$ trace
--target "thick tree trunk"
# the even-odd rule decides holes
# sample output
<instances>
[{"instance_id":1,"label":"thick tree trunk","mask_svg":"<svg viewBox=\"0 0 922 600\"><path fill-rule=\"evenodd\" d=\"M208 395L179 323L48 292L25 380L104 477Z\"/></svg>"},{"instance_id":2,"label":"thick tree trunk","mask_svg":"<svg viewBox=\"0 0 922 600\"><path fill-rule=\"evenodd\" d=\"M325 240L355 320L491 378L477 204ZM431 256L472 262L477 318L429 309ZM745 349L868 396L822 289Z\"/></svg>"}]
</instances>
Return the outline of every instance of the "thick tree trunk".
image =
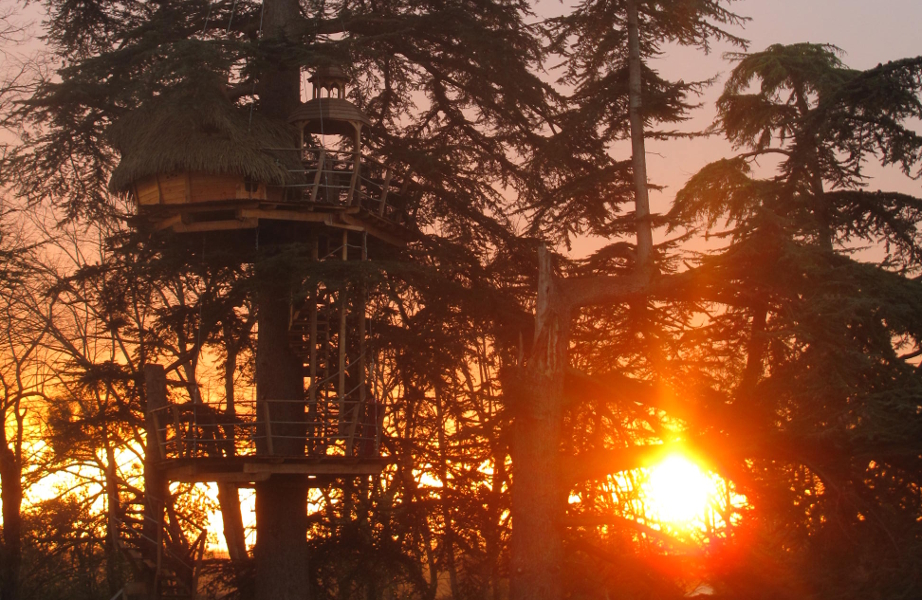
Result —
<instances>
[{"instance_id":1,"label":"thick tree trunk","mask_svg":"<svg viewBox=\"0 0 922 600\"><path fill-rule=\"evenodd\" d=\"M527 368L519 370L507 385L514 413L512 456L511 600L559 600L562 596L561 574L563 555L560 525L566 505L567 493L561 482L560 463L560 441L563 410L563 377L567 358L569 313L557 300L549 252L543 246L539 254L539 285L536 321L536 342Z\"/></svg>"},{"instance_id":2,"label":"thick tree trunk","mask_svg":"<svg viewBox=\"0 0 922 600\"><path fill-rule=\"evenodd\" d=\"M4 430L2 437L0 451L0 493L2 497L3 534L0 546L0 600L18 600L20 595L21 544L22 528L21 508L23 497L21 475L21 462L17 452L9 448Z\"/></svg>"},{"instance_id":3,"label":"thick tree trunk","mask_svg":"<svg viewBox=\"0 0 922 600\"><path fill-rule=\"evenodd\" d=\"M284 476L276 475L268 480L256 484L256 508L257 538L254 553L256 565L255 600L303 600L309 597L308 584L308 547L306 541L307 520L306 515L307 489L303 476Z\"/></svg>"},{"instance_id":4,"label":"thick tree trunk","mask_svg":"<svg viewBox=\"0 0 922 600\"><path fill-rule=\"evenodd\" d=\"M637 267L646 268L652 259L653 244L645 152L645 131L642 110L642 68L639 32L639 18L636 0L626 0L629 53L629 119L631 131L633 174L636 194L635 207L637 242Z\"/></svg>"},{"instance_id":5,"label":"thick tree trunk","mask_svg":"<svg viewBox=\"0 0 922 600\"><path fill-rule=\"evenodd\" d=\"M274 285L263 277L258 296L258 332L256 370L258 414L264 419L266 414L274 423L271 427L271 454L278 456L304 456L303 426L285 424L304 420L304 403L294 402L304 398L302 364L288 344L289 294L286 285ZM307 597L307 490L306 479L302 476L287 477L275 475L268 480L256 484L256 600L293 600ZM260 451L265 454L269 452L268 428L263 426Z\"/></svg>"},{"instance_id":6,"label":"thick tree trunk","mask_svg":"<svg viewBox=\"0 0 922 600\"><path fill-rule=\"evenodd\" d=\"M256 564L255 600L290 600L306 598L308 594L306 533L307 485L304 477L275 476L256 484L256 516L257 538L254 553ZM258 334L256 363L257 411L263 420L268 413L272 421L300 421L304 419L304 405L291 402L266 402L272 400L304 400L302 364L289 347L288 337L290 289L284 284L277 285L266 277L261 277L257 295ZM285 120L300 102L300 65L285 62L284 52L280 52L264 64L275 64L276 70L262 72L259 83L260 111L272 119ZM264 0L263 40L267 49L280 48L286 40L292 39L301 18L299 0ZM298 456L304 453L303 427L287 425L272 428L271 452L276 455ZM259 450L264 454L270 450L264 436ZM302 430L300 439L292 439L298 430ZM275 436L290 435L288 439Z\"/></svg>"},{"instance_id":7,"label":"thick tree trunk","mask_svg":"<svg viewBox=\"0 0 922 600\"><path fill-rule=\"evenodd\" d=\"M161 435L158 429L158 422L153 411L167 405L166 388L166 378L163 365L145 365L146 423L146 443L144 469L144 488L145 498L143 532L145 545L142 549L145 558L156 563L159 550L158 542L161 538L164 510L169 494L168 483L163 473L157 466L157 462L161 457ZM156 581L152 578L145 582L152 599L156 598Z\"/></svg>"}]
</instances>

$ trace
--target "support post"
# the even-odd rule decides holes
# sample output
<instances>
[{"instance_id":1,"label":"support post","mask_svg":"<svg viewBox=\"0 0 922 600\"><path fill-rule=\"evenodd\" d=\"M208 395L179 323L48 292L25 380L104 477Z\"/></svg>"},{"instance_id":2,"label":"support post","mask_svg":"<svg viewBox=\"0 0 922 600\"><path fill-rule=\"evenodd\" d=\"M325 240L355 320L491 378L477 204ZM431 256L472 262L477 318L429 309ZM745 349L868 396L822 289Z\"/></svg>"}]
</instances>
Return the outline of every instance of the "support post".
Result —
<instances>
[{"instance_id":1,"label":"support post","mask_svg":"<svg viewBox=\"0 0 922 600\"><path fill-rule=\"evenodd\" d=\"M150 364L144 366L146 411L146 446L144 465L144 518L142 527L143 539L141 551L144 558L153 562L158 566L157 571L144 583L153 600L156 596L157 577L160 559L164 505L168 496L168 483L163 473L157 466L158 455L151 448L162 447L161 434L157 426L156 413L167 405L165 369L160 365Z\"/></svg>"},{"instance_id":2,"label":"support post","mask_svg":"<svg viewBox=\"0 0 922 600\"><path fill-rule=\"evenodd\" d=\"M338 393L339 425L338 430L340 434L344 433L344 419L346 412L346 348L348 303L347 302L347 284L343 283L340 290L339 305L340 303L338 350ZM342 253L341 257L344 262L348 260L348 233L345 229L342 234Z\"/></svg>"}]
</instances>

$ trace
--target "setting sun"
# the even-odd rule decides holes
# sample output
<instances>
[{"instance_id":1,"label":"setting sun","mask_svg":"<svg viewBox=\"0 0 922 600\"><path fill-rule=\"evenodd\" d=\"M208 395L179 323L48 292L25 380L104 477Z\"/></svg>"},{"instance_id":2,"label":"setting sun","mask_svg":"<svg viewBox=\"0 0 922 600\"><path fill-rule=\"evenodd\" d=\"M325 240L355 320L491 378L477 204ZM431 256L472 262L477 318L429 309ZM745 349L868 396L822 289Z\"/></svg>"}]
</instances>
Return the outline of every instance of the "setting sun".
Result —
<instances>
[{"instance_id":1,"label":"setting sun","mask_svg":"<svg viewBox=\"0 0 922 600\"><path fill-rule=\"evenodd\" d=\"M657 465L651 468L648 481L644 486L644 494L650 515L662 522L678 524L684 524L703 519L709 502L717 493L715 481L690 460L680 455L671 455Z\"/></svg>"}]
</instances>

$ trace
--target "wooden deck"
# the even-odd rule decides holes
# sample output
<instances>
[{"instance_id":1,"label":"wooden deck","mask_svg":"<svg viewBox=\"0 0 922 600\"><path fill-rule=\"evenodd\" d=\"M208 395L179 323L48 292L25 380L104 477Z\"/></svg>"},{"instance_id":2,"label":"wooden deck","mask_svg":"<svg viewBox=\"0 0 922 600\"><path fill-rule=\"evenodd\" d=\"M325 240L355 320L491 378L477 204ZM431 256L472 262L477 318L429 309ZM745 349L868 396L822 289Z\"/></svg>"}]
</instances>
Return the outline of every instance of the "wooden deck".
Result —
<instances>
[{"instance_id":1,"label":"wooden deck","mask_svg":"<svg viewBox=\"0 0 922 600\"><path fill-rule=\"evenodd\" d=\"M326 479L340 477L369 476L378 475L391 460L385 457L362 458L340 457L309 458L305 457L252 456L242 457L208 457L160 460L158 464L169 481L194 482L224 482L242 484L263 481L276 474L289 475L302 475L308 478Z\"/></svg>"},{"instance_id":2,"label":"wooden deck","mask_svg":"<svg viewBox=\"0 0 922 600\"><path fill-rule=\"evenodd\" d=\"M415 198L409 168L393 169L370 157L321 149L302 150L303 168L291 172L293 183L283 186L248 185L238 177L226 175L227 183L221 177L198 174L175 174L165 179L179 183L171 187L158 178L152 183L139 184L134 188L140 215L151 221L156 229L185 233L255 229L262 222L304 223L366 233L387 243L398 246L406 245L413 229L408 220L408 208ZM199 189L192 184L204 180Z\"/></svg>"},{"instance_id":3,"label":"wooden deck","mask_svg":"<svg viewBox=\"0 0 922 600\"><path fill-rule=\"evenodd\" d=\"M181 209L175 206L142 207L141 215L152 221L157 230L170 230L176 233L188 233L256 229L261 222L288 222L320 225L335 229L364 232L389 244L400 247L405 246L412 237L407 225L386 219L362 207L327 206L288 202L254 202L250 200L232 200L182 205Z\"/></svg>"}]
</instances>

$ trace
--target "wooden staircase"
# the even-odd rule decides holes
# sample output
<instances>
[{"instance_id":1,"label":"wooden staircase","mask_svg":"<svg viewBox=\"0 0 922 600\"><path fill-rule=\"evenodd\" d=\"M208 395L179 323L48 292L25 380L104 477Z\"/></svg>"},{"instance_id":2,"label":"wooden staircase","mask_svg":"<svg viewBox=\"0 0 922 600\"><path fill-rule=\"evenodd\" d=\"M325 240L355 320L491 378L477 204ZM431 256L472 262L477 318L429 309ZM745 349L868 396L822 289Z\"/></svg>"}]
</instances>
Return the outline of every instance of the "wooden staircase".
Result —
<instances>
[{"instance_id":1,"label":"wooden staircase","mask_svg":"<svg viewBox=\"0 0 922 600\"><path fill-rule=\"evenodd\" d=\"M205 547L207 532L202 529L191 544L179 526L178 519L172 505L167 505L165 509L151 510L143 496L135 496L126 505L119 520L120 524L119 546L131 565L137 580L144 583L147 590L153 588L154 594L147 593L147 597L165 600L195 600L198 581L198 575ZM151 518L150 514L160 514L160 519Z\"/></svg>"}]
</instances>

